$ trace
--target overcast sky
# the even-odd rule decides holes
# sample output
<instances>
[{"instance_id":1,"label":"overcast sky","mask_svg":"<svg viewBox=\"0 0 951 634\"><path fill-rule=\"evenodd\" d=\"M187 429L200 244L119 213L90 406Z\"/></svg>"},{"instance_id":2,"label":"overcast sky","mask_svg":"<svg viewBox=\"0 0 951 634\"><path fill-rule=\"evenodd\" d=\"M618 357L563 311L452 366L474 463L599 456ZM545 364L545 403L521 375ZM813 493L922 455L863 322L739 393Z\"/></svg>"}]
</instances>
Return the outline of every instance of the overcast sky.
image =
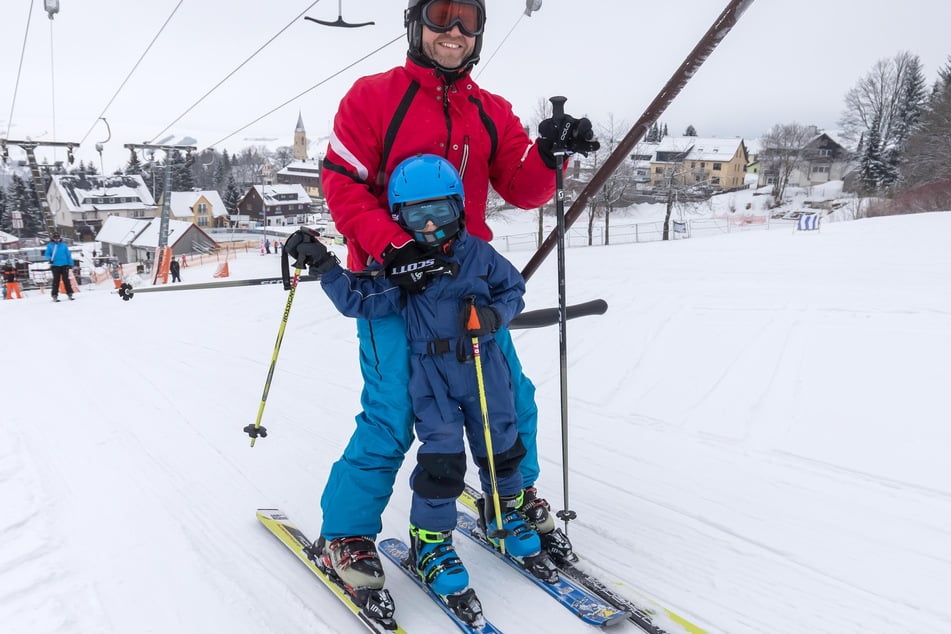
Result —
<instances>
[{"instance_id":1,"label":"overcast sky","mask_svg":"<svg viewBox=\"0 0 951 634\"><path fill-rule=\"evenodd\" d=\"M332 21L338 16L337 0L153 0L60 0L61 11L50 22L42 0L3 0L0 15L0 134L5 133L13 109L9 138L84 142L77 156L100 162L94 146L109 136L105 124L96 120L104 113L112 132L104 152L105 169L110 172L128 159L123 143L157 141L170 134L195 137L198 146L236 151L260 138L272 145L290 145L299 110L311 141L327 135L338 101L355 78L401 64L405 57L405 37L334 78L330 76L402 34L402 0L343 0L343 18L351 22L376 21L375 25L359 29L331 29L294 17L301 14ZM755 138L776 123L796 122L836 128L846 91L879 60L907 50L920 55L929 85L951 52L946 30L951 20L951 4L946 0L910 0L887 4L856 0L756 0L662 118L674 135L693 124L701 135ZM507 97L525 123L533 121L539 100L558 93L568 97L566 111L605 124L612 115L624 134L727 4L727 0L544 0L541 10L523 18L524 0L488 0L488 21L482 63L475 68L481 86ZM288 24L287 29L196 107L197 101ZM14 91L31 5L32 9L15 106ZM250 126L258 118L317 84L314 89ZM133 73L134 66L168 19L168 23ZM44 150L38 155L62 159L63 151Z\"/></svg>"}]
</instances>

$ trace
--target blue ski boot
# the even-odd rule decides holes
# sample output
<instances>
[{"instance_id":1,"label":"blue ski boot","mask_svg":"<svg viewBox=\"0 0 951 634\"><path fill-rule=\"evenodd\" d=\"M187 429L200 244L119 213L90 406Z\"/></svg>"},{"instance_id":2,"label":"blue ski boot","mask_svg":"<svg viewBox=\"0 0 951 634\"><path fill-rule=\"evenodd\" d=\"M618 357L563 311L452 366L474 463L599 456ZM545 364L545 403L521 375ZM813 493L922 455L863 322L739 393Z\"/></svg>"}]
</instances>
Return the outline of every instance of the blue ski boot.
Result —
<instances>
[{"instance_id":1,"label":"blue ski boot","mask_svg":"<svg viewBox=\"0 0 951 634\"><path fill-rule=\"evenodd\" d=\"M457 554L452 544L452 531L429 531L410 525L410 557L419 576L435 593L444 596L452 595L463 591L469 586L469 574Z\"/></svg>"},{"instance_id":2,"label":"blue ski boot","mask_svg":"<svg viewBox=\"0 0 951 634\"><path fill-rule=\"evenodd\" d=\"M505 550L509 555L519 558L531 557L539 554L541 550L541 541L538 533L530 524L520 508L523 504L524 490L515 496L499 496L502 519L502 532ZM485 505L484 510L484 519L487 537L499 549L502 542L499 538L492 494L484 494Z\"/></svg>"}]
</instances>

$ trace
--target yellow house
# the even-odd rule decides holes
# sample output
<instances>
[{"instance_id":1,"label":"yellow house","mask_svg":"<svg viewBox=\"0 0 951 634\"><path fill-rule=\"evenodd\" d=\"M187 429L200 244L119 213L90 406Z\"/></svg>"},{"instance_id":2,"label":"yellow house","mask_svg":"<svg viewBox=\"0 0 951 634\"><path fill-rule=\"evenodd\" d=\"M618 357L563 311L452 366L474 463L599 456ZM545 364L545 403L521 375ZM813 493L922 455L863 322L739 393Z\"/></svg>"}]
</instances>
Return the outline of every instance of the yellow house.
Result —
<instances>
[{"instance_id":1,"label":"yellow house","mask_svg":"<svg viewBox=\"0 0 951 634\"><path fill-rule=\"evenodd\" d=\"M655 188L665 187L669 183L684 187L696 186L724 190L738 188L744 186L744 179L749 155L743 140L739 138L730 139L695 137L673 137L667 136L660 142L654 152L650 165L651 186Z\"/></svg>"},{"instance_id":2,"label":"yellow house","mask_svg":"<svg viewBox=\"0 0 951 634\"><path fill-rule=\"evenodd\" d=\"M213 190L208 191L172 192L170 202L170 216L174 219L190 221L199 227L204 229L228 226L229 211L217 191Z\"/></svg>"}]
</instances>

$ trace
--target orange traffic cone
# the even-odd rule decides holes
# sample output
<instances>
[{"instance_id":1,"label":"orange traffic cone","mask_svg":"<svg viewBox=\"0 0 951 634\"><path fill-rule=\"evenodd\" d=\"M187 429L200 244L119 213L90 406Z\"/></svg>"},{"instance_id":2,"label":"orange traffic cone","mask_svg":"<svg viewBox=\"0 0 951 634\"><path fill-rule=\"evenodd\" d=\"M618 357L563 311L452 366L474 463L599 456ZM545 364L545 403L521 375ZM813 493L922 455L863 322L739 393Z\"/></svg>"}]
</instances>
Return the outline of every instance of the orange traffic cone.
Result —
<instances>
[{"instance_id":1,"label":"orange traffic cone","mask_svg":"<svg viewBox=\"0 0 951 634\"><path fill-rule=\"evenodd\" d=\"M220 264L216 270L213 276L215 278L222 278L230 276L229 270L228 263L227 261Z\"/></svg>"}]
</instances>

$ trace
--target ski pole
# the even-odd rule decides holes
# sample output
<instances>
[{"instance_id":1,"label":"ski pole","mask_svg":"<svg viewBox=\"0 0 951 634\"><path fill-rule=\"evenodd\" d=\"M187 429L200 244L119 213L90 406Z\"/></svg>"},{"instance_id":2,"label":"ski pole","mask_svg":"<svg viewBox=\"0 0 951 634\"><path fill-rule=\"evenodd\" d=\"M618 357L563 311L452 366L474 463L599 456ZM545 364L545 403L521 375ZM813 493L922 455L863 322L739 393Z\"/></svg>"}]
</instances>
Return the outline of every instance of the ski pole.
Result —
<instances>
[{"instance_id":1,"label":"ski pole","mask_svg":"<svg viewBox=\"0 0 951 634\"><path fill-rule=\"evenodd\" d=\"M477 382L487 455L489 467L492 492L492 500L496 522L496 529L492 536L499 538L500 550L505 555L505 544L504 540L505 532L502 521L501 506L494 460L494 454L488 415L488 408L482 368L479 339L474 335L471 339ZM467 300L469 312L466 326L468 330L477 330L481 328L477 312L474 305L474 298L470 296Z\"/></svg>"},{"instance_id":2,"label":"ski pole","mask_svg":"<svg viewBox=\"0 0 951 634\"><path fill-rule=\"evenodd\" d=\"M267 437L267 431L265 427L261 426L261 422L276 364L292 304L295 294L299 277L302 269L297 265L289 285L290 286L287 300L273 351L269 369L264 386L262 398L258 409L255 423L247 425L244 430L251 438L250 446L254 447L257 437Z\"/></svg>"},{"instance_id":3,"label":"ski pole","mask_svg":"<svg viewBox=\"0 0 951 634\"><path fill-rule=\"evenodd\" d=\"M557 259L559 327L560 393L562 440L563 489L564 508L555 514L564 521L566 535L569 521L575 519L577 514L569 508L568 465L568 427L567 380L567 346L565 238L566 224L565 220L563 171L560 166L555 170L555 179L556 185L555 200L557 223ZM552 116L556 120L564 116L564 104L567 99L563 96L554 96L549 99L552 104ZM567 150L564 140L556 137L552 151L558 164L557 157L567 157Z\"/></svg>"},{"instance_id":4,"label":"ski pole","mask_svg":"<svg viewBox=\"0 0 951 634\"><path fill-rule=\"evenodd\" d=\"M566 215L566 224L569 228L587 208L589 200L599 192L607 180L628 158L635 146L641 139L651 124L659 118L739 20L754 0L730 0L728 4L635 123L582 190L576 196ZM522 276L527 282L551 252L556 237L554 231L548 235L522 270Z\"/></svg>"}]
</instances>

